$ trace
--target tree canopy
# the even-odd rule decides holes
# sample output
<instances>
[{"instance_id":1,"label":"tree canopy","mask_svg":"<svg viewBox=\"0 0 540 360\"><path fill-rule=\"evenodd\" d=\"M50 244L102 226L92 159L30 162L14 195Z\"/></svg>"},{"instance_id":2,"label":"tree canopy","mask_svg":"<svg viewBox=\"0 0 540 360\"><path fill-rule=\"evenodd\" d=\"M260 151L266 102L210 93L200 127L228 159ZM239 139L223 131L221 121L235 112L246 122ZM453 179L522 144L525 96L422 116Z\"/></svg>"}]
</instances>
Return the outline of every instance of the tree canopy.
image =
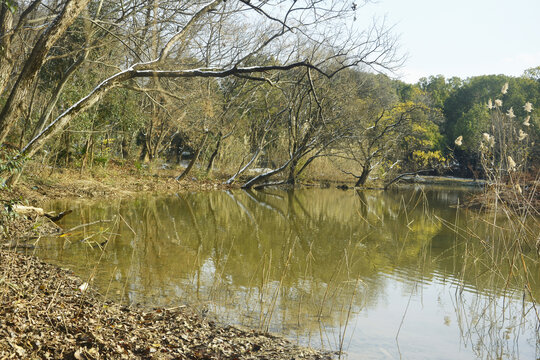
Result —
<instances>
[{"instance_id":1,"label":"tree canopy","mask_svg":"<svg viewBox=\"0 0 540 360\"><path fill-rule=\"evenodd\" d=\"M450 171L452 161L463 169L479 160L478 146L491 125L487 103L498 99L523 122L530 115L529 142L534 143L538 137L537 109L540 105L538 68L528 69L521 78L498 75L446 79L440 75L423 78L416 84L407 84L389 77L402 63L395 38L386 24L375 22L362 29L352 19L362 16L362 3L335 0L213 1L128 0L119 2L104 0L1 0L0 5L0 138L2 173L20 170L22 162L42 155L42 162L61 162L67 166L89 167L116 158L150 161L158 159L179 163L185 156L191 160L186 175L196 162L205 161L208 174L216 165L228 173L230 183L253 167L268 169L254 184L277 176L292 184L303 176L316 176L327 165L337 174L350 174L363 184L371 180L383 180L398 172L419 170ZM455 150L454 139L463 135L463 146ZM528 101L534 109L531 115L522 108ZM499 93L506 83L509 91ZM529 157L539 157L533 149Z\"/></svg>"}]
</instances>

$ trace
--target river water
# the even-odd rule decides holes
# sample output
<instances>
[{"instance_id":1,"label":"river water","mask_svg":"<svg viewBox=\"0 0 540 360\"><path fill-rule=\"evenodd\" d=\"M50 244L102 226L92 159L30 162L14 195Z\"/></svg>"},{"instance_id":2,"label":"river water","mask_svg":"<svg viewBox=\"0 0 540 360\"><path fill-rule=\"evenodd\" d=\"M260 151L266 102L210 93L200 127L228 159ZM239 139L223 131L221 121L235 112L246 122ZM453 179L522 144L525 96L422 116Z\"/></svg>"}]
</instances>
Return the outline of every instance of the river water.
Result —
<instances>
[{"instance_id":1,"label":"river water","mask_svg":"<svg viewBox=\"0 0 540 360\"><path fill-rule=\"evenodd\" d=\"M162 197L144 196L134 199L115 199L78 203L62 201L49 204L47 210L75 210L60 223L65 230L84 224L95 223L74 229L61 237L40 239L36 252L42 258L73 270L84 279L90 281L108 298L151 307L193 305L201 314L225 323L232 323L275 332L306 345L333 350L342 349L348 359L540 359L538 307L533 299L540 299L540 268L535 250L530 249L515 263L504 258L499 248L485 245L504 237L505 220L497 220L498 234L490 224L491 216L455 208L468 192L462 190L409 188L392 191L345 191L330 189L201 192Z\"/></svg>"}]
</instances>

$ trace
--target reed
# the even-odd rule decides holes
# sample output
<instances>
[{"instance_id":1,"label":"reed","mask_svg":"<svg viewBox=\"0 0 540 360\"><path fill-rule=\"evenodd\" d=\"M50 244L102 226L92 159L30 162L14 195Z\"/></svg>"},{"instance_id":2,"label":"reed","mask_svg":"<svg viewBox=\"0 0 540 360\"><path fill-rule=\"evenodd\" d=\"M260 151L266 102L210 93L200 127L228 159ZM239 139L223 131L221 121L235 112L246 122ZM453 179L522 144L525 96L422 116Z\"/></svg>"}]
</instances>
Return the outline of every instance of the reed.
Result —
<instances>
[{"instance_id":1,"label":"reed","mask_svg":"<svg viewBox=\"0 0 540 360\"><path fill-rule=\"evenodd\" d=\"M455 308L463 340L472 347L479 358L519 358L519 349L512 348L511 337L517 339L526 327L537 327L540 322L540 313L538 307L540 296L538 292L540 261L540 195L538 187L540 183L540 171L527 161L532 146L527 135L532 107L529 102L523 106L528 115L523 119L517 119L512 108L504 110L502 99L487 103L491 113L490 131L483 134L480 145L480 161L488 184L482 193L472 198L471 202L479 211L462 208L458 209L455 224L444 223L455 232L457 238L465 240L462 256L464 260L461 272L462 284L456 289ZM465 278L478 284L479 292L471 298L466 298L463 291ZM502 289L500 293L482 293L483 288ZM526 330L536 334L539 345L538 328ZM522 299L521 306L516 307L515 299ZM506 83L501 92L501 99L508 87ZM465 226L458 218L467 219Z\"/></svg>"}]
</instances>

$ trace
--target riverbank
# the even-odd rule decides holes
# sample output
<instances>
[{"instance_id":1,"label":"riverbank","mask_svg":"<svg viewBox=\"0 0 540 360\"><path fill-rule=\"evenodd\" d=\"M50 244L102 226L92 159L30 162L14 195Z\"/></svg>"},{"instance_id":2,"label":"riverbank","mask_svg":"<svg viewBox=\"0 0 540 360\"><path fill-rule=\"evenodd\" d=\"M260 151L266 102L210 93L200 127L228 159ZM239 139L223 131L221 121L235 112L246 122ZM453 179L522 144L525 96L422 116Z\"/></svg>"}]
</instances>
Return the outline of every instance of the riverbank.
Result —
<instances>
[{"instance_id":1,"label":"riverbank","mask_svg":"<svg viewBox=\"0 0 540 360\"><path fill-rule=\"evenodd\" d=\"M109 166L108 168L82 174L70 169L63 169L59 172L45 173L31 169L14 189L2 189L0 193L2 203L0 249L0 359L14 358L73 359L330 359L331 354L301 347L283 338L258 331L220 325L198 316L194 309L182 306L171 309L139 309L108 301L94 289L90 288L71 272L43 262L32 256L21 254L13 249L21 250L19 240L61 231L55 224L45 217L34 214L24 215L16 214L9 209L14 202L37 206L50 199L67 198L88 199L110 197L132 197L142 192L162 194L190 191L201 191L225 188L221 179L191 179L178 182L174 179L175 169L138 170L134 168Z\"/></svg>"},{"instance_id":2,"label":"riverbank","mask_svg":"<svg viewBox=\"0 0 540 360\"><path fill-rule=\"evenodd\" d=\"M34 164L30 164L17 184L11 189L0 190L0 201L22 201L38 207L44 201L53 199L66 198L88 199L110 197L132 197L144 192L160 194L175 193L183 191L201 191L218 189L231 187L223 184L223 176L217 174L213 177L199 177L195 174L182 181L176 181L175 178L181 170L157 165L138 167L132 164L123 164L119 165L111 163L105 168L99 166L81 173L78 169L62 168L53 170L49 169L43 169Z\"/></svg>"},{"instance_id":3,"label":"riverbank","mask_svg":"<svg viewBox=\"0 0 540 360\"><path fill-rule=\"evenodd\" d=\"M92 289L84 289L83 282L69 271L45 264L35 258L23 256L11 250L3 249L0 253L0 305L0 359L9 356L21 358L117 358L221 358L314 359L329 358L329 354L301 348L281 338L254 331L219 325L198 316L196 312L186 307L154 310L127 308L122 304L108 302L103 296ZM133 197L143 192L159 194L220 189L225 188L221 183L224 179L192 179L180 182L174 181L175 169L148 169L144 171L125 167L113 167L80 174L76 171L64 170L46 176L27 175L14 190L1 192L5 208L9 208L10 201L22 201L30 205L43 206L44 201L57 198L92 198ZM55 231L54 224L40 216L10 216L5 210L3 215L9 217L2 224L11 223L5 239L12 240L19 236L28 237L41 235L32 232L47 230Z\"/></svg>"},{"instance_id":4,"label":"riverbank","mask_svg":"<svg viewBox=\"0 0 540 360\"><path fill-rule=\"evenodd\" d=\"M300 347L283 338L260 332L231 326L222 326L202 318L186 307L180 306L174 308L147 310L127 307L107 300L71 272L43 262L34 257L0 249L0 359L14 358L29 359L130 359L134 358L149 359L330 359L330 354Z\"/></svg>"}]
</instances>

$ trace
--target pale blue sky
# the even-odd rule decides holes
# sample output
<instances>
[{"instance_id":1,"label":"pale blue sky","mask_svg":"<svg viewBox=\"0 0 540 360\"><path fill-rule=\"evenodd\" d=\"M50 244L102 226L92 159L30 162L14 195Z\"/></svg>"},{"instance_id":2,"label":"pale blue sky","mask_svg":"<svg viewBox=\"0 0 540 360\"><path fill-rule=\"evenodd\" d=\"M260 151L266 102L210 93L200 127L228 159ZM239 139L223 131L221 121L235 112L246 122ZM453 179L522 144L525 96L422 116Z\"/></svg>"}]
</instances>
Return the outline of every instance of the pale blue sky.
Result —
<instances>
[{"instance_id":1,"label":"pale blue sky","mask_svg":"<svg viewBox=\"0 0 540 360\"><path fill-rule=\"evenodd\" d=\"M502 74L520 76L526 68L540 66L540 0L381 0L360 9L359 18L375 14L382 16L386 14L388 24L395 24L395 33L400 35L401 51L408 53L408 60L399 73L401 79L408 82L416 82L420 77L441 74L447 77L458 76L462 78L487 74Z\"/></svg>"}]
</instances>

